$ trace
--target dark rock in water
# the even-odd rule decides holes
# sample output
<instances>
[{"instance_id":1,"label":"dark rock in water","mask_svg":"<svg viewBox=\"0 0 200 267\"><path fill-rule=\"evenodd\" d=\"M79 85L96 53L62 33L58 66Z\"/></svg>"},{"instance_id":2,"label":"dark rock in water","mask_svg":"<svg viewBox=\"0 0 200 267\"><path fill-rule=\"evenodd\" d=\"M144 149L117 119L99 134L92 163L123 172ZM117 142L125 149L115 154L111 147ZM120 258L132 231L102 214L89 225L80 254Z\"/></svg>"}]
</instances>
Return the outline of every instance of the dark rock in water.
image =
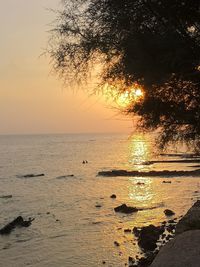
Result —
<instances>
[{"instance_id":1,"label":"dark rock in water","mask_svg":"<svg viewBox=\"0 0 200 267\"><path fill-rule=\"evenodd\" d=\"M164 211L165 215L168 216L172 216L176 214L172 211L173 210L167 209L165 210Z\"/></svg>"},{"instance_id":2,"label":"dark rock in water","mask_svg":"<svg viewBox=\"0 0 200 267\"><path fill-rule=\"evenodd\" d=\"M171 183L171 181L164 181L161 183Z\"/></svg>"},{"instance_id":3,"label":"dark rock in water","mask_svg":"<svg viewBox=\"0 0 200 267\"><path fill-rule=\"evenodd\" d=\"M139 237L141 230L141 228L134 227L133 230L134 235L137 237Z\"/></svg>"},{"instance_id":4,"label":"dark rock in water","mask_svg":"<svg viewBox=\"0 0 200 267\"><path fill-rule=\"evenodd\" d=\"M141 182L137 182L137 185L145 185L145 183Z\"/></svg>"},{"instance_id":5,"label":"dark rock in water","mask_svg":"<svg viewBox=\"0 0 200 267\"><path fill-rule=\"evenodd\" d=\"M138 260L137 265L139 267L145 267L150 266L158 252L149 252L151 253L146 253L144 257L142 257Z\"/></svg>"},{"instance_id":6,"label":"dark rock in water","mask_svg":"<svg viewBox=\"0 0 200 267\"><path fill-rule=\"evenodd\" d=\"M0 228L0 233L1 235L5 235L10 234L12 230L13 230L17 227L29 227L34 219L35 218L30 218L26 221L27 220L24 220L22 216L18 216L18 217L6 225L1 229Z\"/></svg>"},{"instance_id":7,"label":"dark rock in water","mask_svg":"<svg viewBox=\"0 0 200 267\"><path fill-rule=\"evenodd\" d=\"M124 232L127 233L131 233L131 229L124 229Z\"/></svg>"},{"instance_id":8,"label":"dark rock in water","mask_svg":"<svg viewBox=\"0 0 200 267\"><path fill-rule=\"evenodd\" d=\"M184 176L189 176L187 175L194 176L200 176L200 169L196 169L198 170L185 171L183 170L177 171L175 170L171 171L167 170L157 171L146 171L148 172L142 171L134 171L120 170L102 171L98 172L98 175L101 176L111 177L124 176L143 177L157 177L161 176L172 177L177 176L175 177ZM156 161L155 163L157 163Z\"/></svg>"},{"instance_id":9,"label":"dark rock in water","mask_svg":"<svg viewBox=\"0 0 200 267\"><path fill-rule=\"evenodd\" d=\"M113 194L109 197L115 199L117 196L114 194Z\"/></svg>"},{"instance_id":10,"label":"dark rock in water","mask_svg":"<svg viewBox=\"0 0 200 267\"><path fill-rule=\"evenodd\" d=\"M0 198L5 199L13 198L12 197L12 195L2 195L4 196L0 196Z\"/></svg>"},{"instance_id":11,"label":"dark rock in water","mask_svg":"<svg viewBox=\"0 0 200 267\"><path fill-rule=\"evenodd\" d=\"M138 210L137 208L128 206L125 204L123 204L119 206L115 208L114 207L115 212L119 212L129 214L135 212L139 211Z\"/></svg>"},{"instance_id":12,"label":"dark rock in water","mask_svg":"<svg viewBox=\"0 0 200 267\"><path fill-rule=\"evenodd\" d=\"M120 246L119 242L115 241L114 240L114 245L118 247L119 246Z\"/></svg>"},{"instance_id":13,"label":"dark rock in water","mask_svg":"<svg viewBox=\"0 0 200 267\"><path fill-rule=\"evenodd\" d=\"M103 206L99 204L96 204L95 207L97 208L101 208Z\"/></svg>"},{"instance_id":14,"label":"dark rock in water","mask_svg":"<svg viewBox=\"0 0 200 267\"><path fill-rule=\"evenodd\" d=\"M106 262L104 261L102 261L102 264L106 264Z\"/></svg>"},{"instance_id":15,"label":"dark rock in water","mask_svg":"<svg viewBox=\"0 0 200 267\"><path fill-rule=\"evenodd\" d=\"M155 250L157 246L156 243L160 236L164 231L164 227L162 226L157 226L157 227L153 225L149 225L149 226L142 227L140 232L139 234L138 241L138 245L145 251L151 251Z\"/></svg>"},{"instance_id":16,"label":"dark rock in water","mask_svg":"<svg viewBox=\"0 0 200 267\"><path fill-rule=\"evenodd\" d=\"M65 179L70 177L74 177L74 175L72 174L68 174L70 175L65 175L56 177L56 179Z\"/></svg>"},{"instance_id":17,"label":"dark rock in water","mask_svg":"<svg viewBox=\"0 0 200 267\"><path fill-rule=\"evenodd\" d=\"M31 178L44 176L46 175L42 173L40 174L31 174L21 175L17 175L18 178Z\"/></svg>"}]
</instances>

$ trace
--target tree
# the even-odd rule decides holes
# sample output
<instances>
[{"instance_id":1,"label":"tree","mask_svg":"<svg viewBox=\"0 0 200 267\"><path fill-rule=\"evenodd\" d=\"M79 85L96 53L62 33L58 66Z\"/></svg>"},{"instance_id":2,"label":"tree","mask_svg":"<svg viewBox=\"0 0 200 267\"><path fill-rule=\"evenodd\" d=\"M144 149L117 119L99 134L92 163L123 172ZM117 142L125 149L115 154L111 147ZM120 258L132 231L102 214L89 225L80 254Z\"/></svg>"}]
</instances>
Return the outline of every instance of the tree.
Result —
<instances>
[{"instance_id":1,"label":"tree","mask_svg":"<svg viewBox=\"0 0 200 267\"><path fill-rule=\"evenodd\" d=\"M129 106L126 111L140 116L140 126L146 129L160 129L160 144L164 145L171 141L194 141L197 147L200 147L200 44L200 0L89 0L63 1L63 10L58 13L58 20L52 36L50 53L56 70L66 79L75 78L77 82L88 77L91 69L94 65L102 66L99 70L102 84L108 84L113 88L117 88L119 92L127 90L134 84L142 86L145 93L144 99Z\"/></svg>"}]
</instances>

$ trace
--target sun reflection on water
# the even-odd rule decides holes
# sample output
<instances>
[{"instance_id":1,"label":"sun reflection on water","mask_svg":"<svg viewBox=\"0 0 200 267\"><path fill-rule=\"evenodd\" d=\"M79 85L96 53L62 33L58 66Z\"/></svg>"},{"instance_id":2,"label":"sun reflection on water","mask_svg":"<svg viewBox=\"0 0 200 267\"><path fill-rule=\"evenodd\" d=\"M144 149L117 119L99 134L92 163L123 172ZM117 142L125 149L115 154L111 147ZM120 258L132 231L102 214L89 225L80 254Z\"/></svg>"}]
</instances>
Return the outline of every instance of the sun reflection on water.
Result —
<instances>
[{"instance_id":1,"label":"sun reflection on water","mask_svg":"<svg viewBox=\"0 0 200 267\"><path fill-rule=\"evenodd\" d=\"M149 141L144 135L140 134L134 134L130 137L129 148L129 163L133 169L139 170L146 169L146 165L147 166L150 154L150 143Z\"/></svg>"}]
</instances>

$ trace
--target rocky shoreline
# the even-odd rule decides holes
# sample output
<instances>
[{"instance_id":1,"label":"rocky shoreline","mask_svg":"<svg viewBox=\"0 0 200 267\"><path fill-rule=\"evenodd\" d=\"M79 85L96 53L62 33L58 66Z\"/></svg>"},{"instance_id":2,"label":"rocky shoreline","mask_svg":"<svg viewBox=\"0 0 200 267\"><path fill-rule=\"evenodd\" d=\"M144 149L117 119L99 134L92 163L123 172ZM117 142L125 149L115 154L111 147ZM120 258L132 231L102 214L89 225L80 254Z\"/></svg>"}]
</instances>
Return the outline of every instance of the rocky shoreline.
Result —
<instances>
[{"instance_id":1,"label":"rocky shoreline","mask_svg":"<svg viewBox=\"0 0 200 267\"><path fill-rule=\"evenodd\" d=\"M184 216L178 219L173 219L163 222L158 226L151 225L140 228L134 228L133 231L134 235L137 237L138 245L144 253L143 257L139 258L135 258L129 257L129 267L137 266L138 267L149 267L147 266L156 267L198 267L200 260L200 200L198 200L188 211Z\"/></svg>"}]
</instances>

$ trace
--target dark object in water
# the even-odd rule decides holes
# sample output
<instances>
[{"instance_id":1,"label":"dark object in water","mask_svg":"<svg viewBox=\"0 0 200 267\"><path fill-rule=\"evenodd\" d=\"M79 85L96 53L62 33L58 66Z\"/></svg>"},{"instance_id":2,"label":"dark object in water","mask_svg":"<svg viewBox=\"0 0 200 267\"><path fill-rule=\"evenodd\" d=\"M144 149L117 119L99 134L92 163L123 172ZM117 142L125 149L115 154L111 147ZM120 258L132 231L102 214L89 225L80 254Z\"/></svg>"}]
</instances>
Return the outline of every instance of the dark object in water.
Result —
<instances>
[{"instance_id":1,"label":"dark object in water","mask_svg":"<svg viewBox=\"0 0 200 267\"><path fill-rule=\"evenodd\" d=\"M116 246L120 246L119 242L115 241L114 242L115 247Z\"/></svg>"},{"instance_id":2,"label":"dark object in water","mask_svg":"<svg viewBox=\"0 0 200 267\"><path fill-rule=\"evenodd\" d=\"M1 196L0 197L0 198L5 199L13 198L12 197L12 195L3 195Z\"/></svg>"},{"instance_id":3,"label":"dark object in water","mask_svg":"<svg viewBox=\"0 0 200 267\"><path fill-rule=\"evenodd\" d=\"M165 215L168 216L172 216L176 214L172 211L173 210L167 209L165 210L164 211Z\"/></svg>"},{"instance_id":4,"label":"dark object in water","mask_svg":"<svg viewBox=\"0 0 200 267\"><path fill-rule=\"evenodd\" d=\"M124 176L143 177L155 177L164 176L168 177L187 176L200 176L200 169L196 169L198 170L184 171L185 170L179 171L175 171L177 170L171 171L167 170L159 171L150 171L146 172L142 171L134 171L120 170L102 171L98 172L99 177L100 176L111 177Z\"/></svg>"},{"instance_id":5,"label":"dark object in water","mask_svg":"<svg viewBox=\"0 0 200 267\"><path fill-rule=\"evenodd\" d=\"M10 234L12 230L13 230L17 227L29 227L34 219L35 218L30 218L26 221L27 220L24 220L22 216L18 216L18 217L6 225L1 229L0 230L0 234L2 235L6 235Z\"/></svg>"},{"instance_id":6,"label":"dark object in water","mask_svg":"<svg viewBox=\"0 0 200 267\"><path fill-rule=\"evenodd\" d=\"M171 181L164 181L161 183L167 183L171 184Z\"/></svg>"},{"instance_id":7,"label":"dark object in water","mask_svg":"<svg viewBox=\"0 0 200 267\"><path fill-rule=\"evenodd\" d=\"M156 249L157 245L158 244L156 244L160 236L161 235L162 235L165 229L164 226L157 226L157 227L153 225L149 225L149 226L142 227L140 231L138 231L138 245L145 251L152 251Z\"/></svg>"},{"instance_id":8,"label":"dark object in water","mask_svg":"<svg viewBox=\"0 0 200 267\"><path fill-rule=\"evenodd\" d=\"M17 175L18 178L31 178L45 176L45 174L43 173L39 174L31 174L21 175Z\"/></svg>"},{"instance_id":9,"label":"dark object in water","mask_svg":"<svg viewBox=\"0 0 200 267\"><path fill-rule=\"evenodd\" d=\"M109 197L115 199L116 199L117 196L114 194L113 194Z\"/></svg>"},{"instance_id":10,"label":"dark object in water","mask_svg":"<svg viewBox=\"0 0 200 267\"><path fill-rule=\"evenodd\" d=\"M100 204L96 204L95 207L97 208L101 208L103 206Z\"/></svg>"},{"instance_id":11,"label":"dark object in water","mask_svg":"<svg viewBox=\"0 0 200 267\"><path fill-rule=\"evenodd\" d=\"M114 207L115 212L119 212L129 214L135 212L139 211L138 210L137 208L128 206L125 204L123 204L119 206L115 208Z\"/></svg>"}]
</instances>

